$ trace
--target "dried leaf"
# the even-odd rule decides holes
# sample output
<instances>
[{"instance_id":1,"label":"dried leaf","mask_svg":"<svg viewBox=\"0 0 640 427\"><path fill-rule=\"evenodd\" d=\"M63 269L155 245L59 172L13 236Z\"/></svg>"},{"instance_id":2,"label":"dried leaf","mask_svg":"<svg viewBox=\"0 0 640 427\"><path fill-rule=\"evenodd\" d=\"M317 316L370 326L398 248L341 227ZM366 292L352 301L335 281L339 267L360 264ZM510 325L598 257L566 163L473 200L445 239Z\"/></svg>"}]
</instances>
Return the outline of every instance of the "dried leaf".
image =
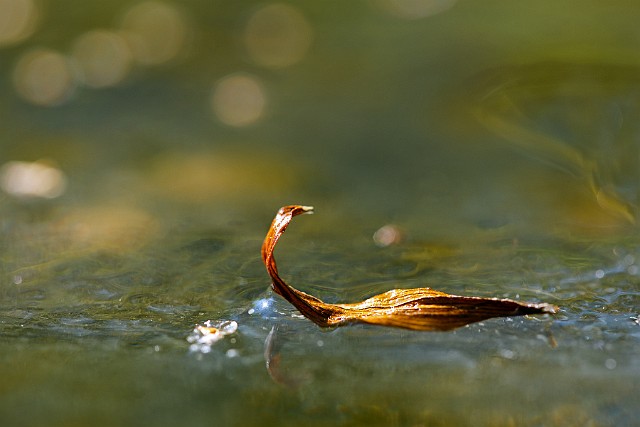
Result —
<instances>
[{"instance_id":1,"label":"dried leaf","mask_svg":"<svg viewBox=\"0 0 640 427\"><path fill-rule=\"evenodd\" d=\"M300 214L313 213L313 207L295 205L281 207L274 219L262 245L262 259L271 278L273 290L295 306L303 315L322 327L331 327L340 326L350 323L364 323L418 330L435 330L444 331L491 318L534 314L555 313L558 307L544 303L521 303L514 300L450 295L430 288L394 289L367 299L359 303L339 304L328 304L315 297L289 286L278 274L277 266L273 254L276 244L286 229L292 218Z\"/></svg>"}]
</instances>

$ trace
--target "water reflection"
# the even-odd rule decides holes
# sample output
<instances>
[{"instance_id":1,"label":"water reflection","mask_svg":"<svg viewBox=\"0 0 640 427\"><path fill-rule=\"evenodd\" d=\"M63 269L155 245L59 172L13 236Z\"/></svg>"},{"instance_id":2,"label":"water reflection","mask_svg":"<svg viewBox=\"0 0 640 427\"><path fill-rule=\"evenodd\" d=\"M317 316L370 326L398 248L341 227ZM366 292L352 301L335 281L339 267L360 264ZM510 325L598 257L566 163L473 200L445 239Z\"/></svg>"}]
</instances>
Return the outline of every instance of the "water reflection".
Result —
<instances>
[{"instance_id":1,"label":"water reflection","mask_svg":"<svg viewBox=\"0 0 640 427\"><path fill-rule=\"evenodd\" d=\"M170 3L147 1L128 8L117 27L113 29L94 28L78 36L72 44L69 56L52 48L38 47L22 53L13 70L13 80L16 91L25 101L42 106L57 106L67 102L78 84L99 88L115 86L123 81L131 70L134 62L146 66L157 66L172 61L188 52L193 26L185 14L178 8ZM32 35L39 17L39 5L30 0L0 0L0 47L17 43Z\"/></svg>"},{"instance_id":2,"label":"water reflection","mask_svg":"<svg viewBox=\"0 0 640 427\"><path fill-rule=\"evenodd\" d=\"M81 35L74 43L72 50L72 56L80 68L82 81L85 85L98 88L113 86L119 84L128 74L132 65L133 55L127 40L121 35L115 32L103 30L94 30Z\"/></svg>"},{"instance_id":3,"label":"water reflection","mask_svg":"<svg viewBox=\"0 0 640 427\"><path fill-rule=\"evenodd\" d=\"M205 354L211 352L211 347L226 336L236 333L238 326L237 322L233 321L216 321L206 320L202 325L198 324L187 338L187 340L190 344L189 349L190 352L197 352ZM227 355L232 354L234 358L236 353L233 352L229 353L232 349L228 349ZM232 344L236 341L232 339Z\"/></svg>"},{"instance_id":4,"label":"water reflection","mask_svg":"<svg viewBox=\"0 0 640 427\"><path fill-rule=\"evenodd\" d=\"M170 152L157 156L152 162L143 184L151 194L160 194L168 199L186 202L202 202L227 199L236 199L249 196L255 200L295 188L298 173L292 165L287 163L284 155L277 156L272 153L259 151L253 154L237 152L220 152L212 150L201 150L190 152Z\"/></svg>"},{"instance_id":5,"label":"water reflection","mask_svg":"<svg viewBox=\"0 0 640 427\"><path fill-rule=\"evenodd\" d=\"M183 50L190 36L189 32L191 26L184 13L171 3L148 1L134 6L127 11L122 21L122 28L131 45L135 59L140 63L146 65L158 65L175 59Z\"/></svg>"},{"instance_id":6,"label":"water reflection","mask_svg":"<svg viewBox=\"0 0 640 427\"><path fill-rule=\"evenodd\" d=\"M539 63L526 66L504 68L486 73L475 110L476 117L487 127L505 139L514 147L583 181L601 208L627 222L635 224L640 186L640 158L637 140L640 135L640 68L629 66L547 63Z\"/></svg>"},{"instance_id":7,"label":"water reflection","mask_svg":"<svg viewBox=\"0 0 640 427\"><path fill-rule=\"evenodd\" d=\"M457 0L380 0L379 3L385 10L398 17L410 20L424 18L444 12L454 6Z\"/></svg>"},{"instance_id":8,"label":"water reflection","mask_svg":"<svg viewBox=\"0 0 640 427\"><path fill-rule=\"evenodd\" d=\"M70 62L66 56L53 50L37 48L22 55L15 67L13 75L14 84L19 95L27 101L37 105L46 106L54 106L64 103L73 93L76 85L74 72Z\"/></svg>"},{"instance_id":9,"label":"water reflection","mask_svg":"<svg viewBox=\"0 0 640 427\"><path fill-rule=\"evenodd\" d=\"M69 210L66 214L53 223L52 232L59 236L58 244L63 243L71 250L78 251L103 251L121 254L139 249L160 232L161 228L156 217L141 208L129 205L113 205L82 207Z\"/></svg>"},{"instance_id":10,"label":"water reflection","mask_svg":"<svg viewBox=\"0 0 640 427\"><path fill-rule=\"evenodd\" d=\"M136 1L83 3L0 0L0 79L3 87L0 159L6 179L0 197L0 419L3 425L308 425L633 425L637 421L640 252L635 235L579 240L551 229L569 214L593 225L595 211L615 224L629 224L625 210L635 217L637 141L637 67L575 65L514 67L485 73L476 105L490 136L458 108L450 113L473 143L500 138L563 172L513 167L508 150L480 148L470 154L437 113L466 78L484 68L531 58L531 51L576 50L575 41L613 57L617 48L638 52L637 11L607 2L552 2L380 0L373 2L220 2ZM328 224L309 224L282 254L291 280L330 300L355 300L395 287L433 286L450 292L551 301L565 308L554 322L494 320L441 335L358 327L321 331L272 294L257 251L272 209L293 200L324 205ZM239 328L211 347L210 353L189 353L188 334L205 319L233 319ZM67 185L52 185L57 179L30 178L18 185L8 161L52 158ZM39 46L46 49L39 62L24 59ZM278 387L268 376L266 360L273 376L298 388ZM559 343L550 349L547 327Z\"/></svg>"},{"instance_id":11,"label":"water reflection","mask_svg":"<svg viewBox=\"0 0 640 427\"><path fill-rule=\"evenodd\" d=\"M39 6L34 0L0 0L0 46L15 44L21 42L31 36L36 29L40 13Z\"/></svg>"},{"instance_id":12,"label":"water reflection","mask_svg":"<svg viewBox=\"0 0 640 427\"><path fill-rule=\"evenodd\" d=\"M0 167L0 187L7 193L13 196L24 198L45 198L50 199L58 197L64 193L67 179L62 171L54 166L44 161L32 162L11 161Z\"/></svg>"},{"instance_id":13,"label":"water reflection","mask_svg":"<svg viewBox=\"0 0 640 427\"><path fill-rule=\"evenodd\" d=\"M270 377L276 383L291 388L296 388L305 383L307 383L313 379L309 371L300 371L300 369L288 369L287 364L282 362L283 356L282 352L286 342L290 340L287 336L295 335L295 331L290 329L285 325L273 325L266 338L264 344L264 354L265 366ZM317 340L317 347L323 347L323 340Z\"/></svg>"},{"instance_id":14,"label":"water reflection","mask_svg":"<svg viewBox=\"0 0 640 427\"><path fill-rule=\"evenodd\" d=\"M302 59L310 47L313 37L313 30L301 12L293 6L281 3L274 3L258 9L252 14L247 23L244 34L244 40L247 51L251 59L257 64L266 68L277 69L293 65Z\"/></svg>"},{"instance_id":15,"label":"water reflection","mask_svg":"<svg viewBox=\"0 0 640 427\"><path fill-rule=\"evenodd\" d=\"M217 82L212 93L211 104L214 113L219 120L228 125L236 127L241 127L250 125L256 122L263 116L267 102L266 94L261 83L256 77L245 74L235 74L223 78Z\"/></svg>"}]
</instances>

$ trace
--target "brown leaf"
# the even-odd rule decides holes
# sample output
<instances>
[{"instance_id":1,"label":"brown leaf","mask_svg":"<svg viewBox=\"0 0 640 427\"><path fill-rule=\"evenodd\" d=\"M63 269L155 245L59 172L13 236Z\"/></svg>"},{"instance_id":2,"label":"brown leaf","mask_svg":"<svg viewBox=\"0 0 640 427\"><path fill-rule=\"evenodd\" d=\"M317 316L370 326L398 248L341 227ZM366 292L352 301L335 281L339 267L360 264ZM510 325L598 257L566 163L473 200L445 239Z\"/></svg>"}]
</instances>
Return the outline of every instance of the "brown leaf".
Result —
<instances>
[{"instance_id":1,"label":"brown leaf","mask_svg":"<svg viewBox=\"0 0 640 427\"><path fill-rule=\"evenodd\" d=\"M281 207L274 219L262 245L262 259L271 278L273 290L295 306L303 315L322 327L342 326L348 323L365 323L419 330L435 330L444 331L491 318L534 314L555 313L558 308L554 305L543 303L522 303L507 299L486 298L451 295L428 288L402 289L394 289L367 299L359 303L337 304L328 304L315 297L289 286L278 274L277 266L273 254L276 244L286 229L292 218L300 214L313 213L313 207L295 205Z\"/></svg>"}]
</instances>

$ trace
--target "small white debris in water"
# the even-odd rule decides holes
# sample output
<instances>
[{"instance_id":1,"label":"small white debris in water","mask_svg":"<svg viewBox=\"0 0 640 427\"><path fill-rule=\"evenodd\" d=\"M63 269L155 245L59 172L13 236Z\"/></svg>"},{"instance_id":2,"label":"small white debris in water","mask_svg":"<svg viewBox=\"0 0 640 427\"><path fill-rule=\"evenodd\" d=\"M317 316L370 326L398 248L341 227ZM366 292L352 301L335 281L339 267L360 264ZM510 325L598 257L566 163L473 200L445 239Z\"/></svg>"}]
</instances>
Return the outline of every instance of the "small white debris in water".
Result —
<instances>
[{"instance_id":1,"label":"small white debris in water","mask_svg":"<svg viewBox=\"0 0 640 427\"><path fill-rule=\"evenodd\" d=\"M605 274L604 270L600 269L598 269L595 273L596 278L600 279L604 277L605 275Z\"/></svg>"},{"instance_id":2,"label":"small white debris in water","mask_svg":"<svg viewBox=\"0 0 640 427\"><path fill-rule=\"evenodd\" d=\"M229 349L228 351L227 349L226 356L229 358L233 358L238 356L239 355L239 351L236 349Z\"/></svg>"},{"instance_id":3,"label":"small white debris in water","mask_svg":"<svg viewBox=\"0 0 640 427\"><path fill-rule=\"evenodd\" d=\"M399 243L402 239L402 233L400 229L395 225L391 224L387 224L378 229L373 235L373 239L376 245L380 247L386 247L395 244Z\"/></svg>"},{"instance_id":4,"label":"small white debris in water","mask_svg":"<svg viewBox=\"0 0 640 427\"><path fill-rule=\"evenodd\" d=\"M187 337L187 341L191 344L189 348L191 352L209 353L211 350L211 346L226 336L234 333L237 331L238 325L236 321L222 321L214 322L208 320L202 325L197 324L192 333Z\"/></svg>"}]
</instances>

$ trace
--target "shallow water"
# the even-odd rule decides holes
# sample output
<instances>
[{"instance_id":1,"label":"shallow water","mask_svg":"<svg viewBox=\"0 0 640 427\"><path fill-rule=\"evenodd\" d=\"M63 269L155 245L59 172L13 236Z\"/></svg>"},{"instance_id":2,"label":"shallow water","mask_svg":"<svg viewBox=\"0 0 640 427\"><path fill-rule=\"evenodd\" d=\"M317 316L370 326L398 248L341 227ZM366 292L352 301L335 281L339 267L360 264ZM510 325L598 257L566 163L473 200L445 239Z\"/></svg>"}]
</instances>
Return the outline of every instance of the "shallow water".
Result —
<instances>
[{"instance_id":1,"label":"shallow water","mask_svg":"<svg viewBox=\"0 0 640 427\"><path fill-rule=\"evenodd\" d=\"M293 9L238 2L228 5L116 2L93 9L71 0L42 8L33 32L16 41L0 30L0 183L0 425L218 425L634 425L639 418L640 366L640 242L637 223L639 76L637 14L620 2L538 2L534 5L498 0L486 2L442 2L434 9L397 8L401 2L296 5ZM296 218L276 252L280 273L290 284L330 302L354 302L389 289L429 286L447 293L546 302L560 306L558 315L488 320L445 333L418 332L358 325L320 330L269 289L269 279L260 260L260 245L276 209L288 202L315 205L316 215ZM37 46L53 50L74 64L70 91L52 99L28 90L32 69L20 61ZM121 46L121 28L152 40L144 56L135 49L94 68L82 46ZM195 345L194 327L209 322L235 321L238 329L206 345ZM104 87L95 86L115 76L95 72L128 57L128 74ZM20 186L6 178L10 171L43 171ZM278 37L255 36L270 19L286 30ZM386 224L399 234L387 244L371 237ZM144 23L145 13L168 21L159 34Z\"/></svg>"}]
</instances>

